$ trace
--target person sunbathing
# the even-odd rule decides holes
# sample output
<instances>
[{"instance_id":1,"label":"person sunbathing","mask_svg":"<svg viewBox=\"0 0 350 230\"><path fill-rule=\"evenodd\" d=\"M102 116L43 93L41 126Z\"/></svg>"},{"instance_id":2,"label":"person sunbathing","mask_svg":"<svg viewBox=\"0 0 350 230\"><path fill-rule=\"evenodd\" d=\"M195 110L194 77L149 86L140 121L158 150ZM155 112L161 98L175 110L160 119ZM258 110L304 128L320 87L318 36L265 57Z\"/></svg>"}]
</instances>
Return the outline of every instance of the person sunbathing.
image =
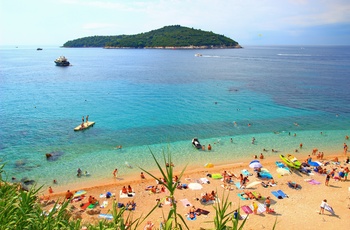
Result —
<instances>
[{"instance_id":1,"label":"person sunbathing","mask_svg":"<svg viewBox=\"0 0 350 230\"><path fill-rule=\"evenodd\" d=\"M127 191L128 193L132 193L133 191L130 185L128 185Z\"/></svg>"},{"instance_id":2,"label":"person sunbathing","mask_svg":"<svg viewBox=\"0 0 350 230\"><path fill-rule=\"evenodd\" d=\"M127 187L123 186L122 191L123 194L127 194L128 193L126 188Z\"/></svg>"},{"instance_id":3,"label":"person sunbathing","mask_svg":"<svg viewBox=\"0 0 350 230\"><path fill-rule=\"evenodd\" d=\"M293 188L296 189L300 186L298 184L294 182L288 181L288 185Z\"/></svg>"},{"instance_id":4,"label":"person sunbathing","mask_svg":"<svg viewBox=\"0 0 350 230\"><path fill-rule=\"evenodd\" d=\"M249 191L244 191L244 192L247 196L249 199L255 199L255 196Z\"/></svg>"}]
</instances>

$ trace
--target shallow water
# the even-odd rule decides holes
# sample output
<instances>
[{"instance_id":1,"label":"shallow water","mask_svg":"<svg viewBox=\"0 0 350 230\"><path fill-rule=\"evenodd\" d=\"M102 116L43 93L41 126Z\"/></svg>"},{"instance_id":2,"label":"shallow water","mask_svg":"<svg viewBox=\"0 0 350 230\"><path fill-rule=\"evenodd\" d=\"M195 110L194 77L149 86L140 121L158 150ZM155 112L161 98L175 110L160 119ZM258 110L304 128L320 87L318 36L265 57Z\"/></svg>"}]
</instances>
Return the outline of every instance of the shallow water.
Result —
<instances>
[{"instance_id":1,"label":"shallow water","mask_svg":"<svg viewBox=\"0 0 350 230\"><path fill-rule=\"evenodd\" d=\"M194 57L198 50L145 50L69 49L46 47L41 52L32 47L1 48L0 77L0 116L4 119L0 124L0 159L7 164L5 168L9 176L33 178L40 183L50 183L54 177L63 185L71 183L84 183L88 180L100 180L110 177L114 168L118 168L121 176L140 172L139 166L153 170L155 165L150 154L150 149L158 157L169 148L175 163L180 167L188 163L190 167L202 167L206 162L222 163L258 154L265 148L269 150L266 154L272 154L271 149L276 149L283 153L293 151L302 142L304 146L302 152L311 151L315 147L328 152L341 152L345 134L349 136L350 112L348 87L350 83L350 47L299 47L293 46L275 47L247 47L243 49L223 50L201 50L203 57ZM81 117L87 115L96 122L95 126L82 132L74 132L73 128L81 123ZM214 149L210 152L198 151L191 146L192 137L198 137L202 144L211 144ZM56 67L52 61L63 54L68 58L72 66L64 68ZM75 174L78 167L91 173L89 178L77 178ZM47 162L45 154L51 152L60 152L55 160ZM125 166L125 160L135 166L131 170ZM114 149L118 145L124 146L121 150ZM251 144L252 137L256 138L255 144Z\"/></svg>"}]
</instances>

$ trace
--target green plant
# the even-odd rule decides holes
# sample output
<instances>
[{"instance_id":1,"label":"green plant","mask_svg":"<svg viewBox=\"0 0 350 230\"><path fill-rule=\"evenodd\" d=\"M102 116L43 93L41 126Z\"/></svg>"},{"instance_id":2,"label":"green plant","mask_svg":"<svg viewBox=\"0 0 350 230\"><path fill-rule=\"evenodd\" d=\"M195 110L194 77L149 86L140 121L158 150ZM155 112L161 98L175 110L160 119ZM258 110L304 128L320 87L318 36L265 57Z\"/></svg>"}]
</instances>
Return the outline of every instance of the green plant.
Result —
<instances>
[{"instance_id":1,"label":"green plant","mask_svg":"<svg viewBox=\"0 0 350 230\"><path fill-rule=\"evenodd\" d=\"M168 148L168 152L167 157L163 150L162 155L163 153L164 166L165 170L163 168L154 155L151 149L150 150L151 154L161 174L165 181L163 184L168 190L169 191L169 195L168 197L170 200L172 207L166 218L166 223L165 221L164 228L166 230L175 229L183 229L184 226L187 229L189 229L184 219L181 214L177 213L177 204L175 201L175 192L177 188L178 184L178 182L173 183L173 180L174 174L171 156L171 155ZM146 170L140 167L141 171L142 170L152 177L156 180L160 180L158 178ZM184 168L181 172L178 178L178 180L180 180L186 168L185 166Z\"/></svg>"}]
</instances>

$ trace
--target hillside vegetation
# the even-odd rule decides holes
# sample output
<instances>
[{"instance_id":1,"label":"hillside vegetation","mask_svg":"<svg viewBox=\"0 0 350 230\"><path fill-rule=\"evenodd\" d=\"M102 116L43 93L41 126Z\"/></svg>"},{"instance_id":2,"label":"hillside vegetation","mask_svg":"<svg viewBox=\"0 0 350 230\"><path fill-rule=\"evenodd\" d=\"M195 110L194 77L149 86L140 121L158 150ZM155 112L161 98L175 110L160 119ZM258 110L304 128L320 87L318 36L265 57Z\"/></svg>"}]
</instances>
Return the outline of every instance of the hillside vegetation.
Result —
<instances>
[{"instance_id":1,"label":"hillside vegetation","mask_svg":"<svg viewBox=\"0 0 350 230\"><path fill-rule=\"evenodd\" d=\"M63 47L93 47L116 48L241 48L241 46L235 41L230 38L211 32L185 27L178 25L166 26L160 29L154 30L144 33L133 35L102 36L93 36L76 39L64 43Z\"/></svg>"}]
</instances>

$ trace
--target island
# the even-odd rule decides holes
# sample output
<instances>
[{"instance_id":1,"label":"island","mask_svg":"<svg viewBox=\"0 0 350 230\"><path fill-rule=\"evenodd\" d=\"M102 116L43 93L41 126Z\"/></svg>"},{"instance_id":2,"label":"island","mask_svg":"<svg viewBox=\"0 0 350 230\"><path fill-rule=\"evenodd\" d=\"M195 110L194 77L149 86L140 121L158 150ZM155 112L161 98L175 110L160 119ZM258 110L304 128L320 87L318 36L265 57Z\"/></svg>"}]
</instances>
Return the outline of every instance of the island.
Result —
<instances>
[{"instance_id":1,"label":"island","mask_svg":"<svg viewBox=\"0 0 350 230\"><path fill-rule=\"evenodd\" d=\"M101 47L109 49L130 48L141 48L164 49L207 49L230 48L242 48L236 41L223 35L216 34L210 31L203 31L199 29L190 28L177 25L170 26L165 26L165 27L147 32L134 35L97 36L92 36L80 38L68 41L62 47L68 47L80 48L87 47Z\"/></svg>"}]
</instances>

